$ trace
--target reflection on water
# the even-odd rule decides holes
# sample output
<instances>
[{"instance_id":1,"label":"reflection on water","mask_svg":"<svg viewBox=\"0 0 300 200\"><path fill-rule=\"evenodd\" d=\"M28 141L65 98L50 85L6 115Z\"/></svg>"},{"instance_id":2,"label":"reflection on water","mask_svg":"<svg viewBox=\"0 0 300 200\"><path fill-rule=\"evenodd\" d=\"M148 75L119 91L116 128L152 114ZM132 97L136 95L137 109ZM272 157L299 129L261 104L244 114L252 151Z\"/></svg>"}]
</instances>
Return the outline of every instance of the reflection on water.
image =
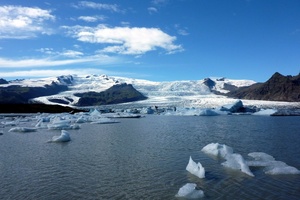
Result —
<instances>
[{"instance_id":1,"label":"reflection on water","mask_svg":"<svg viewBox=\"0 0 300 200\"><path fill-rule=\"evenodd\" d=\"M200 151L205 145L214 142L221 143L233 147L234 151L243 155L246 159L248 153L258 151L267 153L279 160L300 169L300 148L299 117L226 116L205 117L179 116L146 116L145 118L135 119L120 119L121 123L113 124L83 124L79 130L73 130L69 131L72 141L66 144L46 143L53 135L58 135L60 131L40 129L36 132L28 133L15 133L7 132L10 127L6 127L1 130L4 134L0 136L0 193L1 199L176 199L175 195L182 186L189 182L194 183L203 190L205 195L204 199L300 199L300 175L266 175L261 168L250 168L256 177L250 177L242 173L224 168L221 164L224 161L212 158ZM200 179L188 173L185 169L191 155L196 162L201 162L206 171L205 179Z\"/></svg>"}]
</instances>

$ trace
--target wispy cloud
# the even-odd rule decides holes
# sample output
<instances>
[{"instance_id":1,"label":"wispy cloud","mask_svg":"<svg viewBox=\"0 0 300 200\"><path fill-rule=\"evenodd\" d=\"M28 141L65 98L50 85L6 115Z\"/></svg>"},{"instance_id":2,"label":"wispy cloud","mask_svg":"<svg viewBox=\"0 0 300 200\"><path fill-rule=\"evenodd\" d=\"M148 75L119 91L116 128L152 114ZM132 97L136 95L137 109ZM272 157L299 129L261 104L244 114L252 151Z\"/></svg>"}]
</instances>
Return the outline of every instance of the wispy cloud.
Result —
<instances>
[{"instance_id":1,"label":"wispy cloud","mask_svg":"<svg viewBox=\"0 0 300 200\"><path fill-rule=\"evenodd\" d=\"M19 68L36 68L51 67L68 65L84 63L96 63L100 65L109 64L113 63L118 62L118 58L104 55L99 55L82 57L78 58L79 55L81 55L81 52L71 51L66 51L61 54L68 57L73 57L73 59L58 59L53 57L37 59L38 58L26 59L22 59L16 60L4 58L0 58L0 67L4 69Z\"/></svg>"},{"instance_id":2,"label":"wispy cloud","mask_svg":"<svg viewBox=\"0 0 300 200\"><path fill-rule=\"evenodd\" d=\"M81 16L77 18L80 20L82 20L87 22L91 22L104 21L107 17L100 15L97 15L93 16Z\"/></svg>"},{"instance_id":3,"label":"wispy cloud","mask_svg":"<svg viewBox=\"0 0 300 200\"><path fill-rule=\"evenodd\" d=\"M117 4L109 4L97 3L90 1L79 1L78 4L74 5L72 5L76 8L88 8L102 10L107 10L113 12L122 12L122 11Z\"/></svg>"},{"instance_id":4,"label":"wispy cloud","mask_svg":"<svg viewBox=\"0 0 300 200\"><path fill-rule=\"evenodd\" d=\"M54 77L62 75L76 74L77 75L97 74L107 74L111 73L110 71L94 68L82 68L80 69L56 69L36 70L36 69L16 71L2 72L0 72L0 77L5 78L19 77L26 78L31 77L29 78L36 77L40 78L43 77Z\"/></svg>"},{"instance_id":5,"label":"wispy cloud","mask_svg":"<svg viewBox=\"0 0 300 200\"><path fill-rule=\"evenodd\" d=\"M47 28L45 21L51 21L55 20L55 16L51 15L51 11L38 8L34 7L30 7L14 6L11 5L7 6L0 6L0 39L23 39L35 37L39 34L50 34L52 33L51 29Z\"/></svg>"},{"instance_id":6,"label":"wispy cloud","mask_svg":"<svg viewBox=\"0 0 300 200\"><path fill-rule=\"evenodd\" d=\"M66 30L68 35L77 39L78 40L83 42L107 44L107 46L101 51L106 53L129 54L133 55L144 54L147 52L157 50L158 47L165 50L169 53L175 53L173 52L183 51L182 45L175 45L174 42L177 38L175 36L171 36L165 33L157 28L133 27L115 27L111 28L104 25L98 25L97 27L75 26L67 26L61 27Z\"/></svg>"},{"instance_id":7,"label":"wispy cloud","mask_svg":"<svg viewBox=\"0 0 300 200\"><path fill-rule=\"evenodd\" d=\"M148 10L149 14L157 13L158 12L157 8L153 7L148 7Z\"/></svg>"},{"instance_id":8,"label":"wispy cloud","mask_svg":"<svg viewBox=\"0 0 300 200\"><path fill-rule=\"evenodd\" d=\"M177 31L178 34L181 35L185 36L189 35L188 28L184 27L182 27L178 24L175 24L174 26Z\"/></svg>"}]
</instances>

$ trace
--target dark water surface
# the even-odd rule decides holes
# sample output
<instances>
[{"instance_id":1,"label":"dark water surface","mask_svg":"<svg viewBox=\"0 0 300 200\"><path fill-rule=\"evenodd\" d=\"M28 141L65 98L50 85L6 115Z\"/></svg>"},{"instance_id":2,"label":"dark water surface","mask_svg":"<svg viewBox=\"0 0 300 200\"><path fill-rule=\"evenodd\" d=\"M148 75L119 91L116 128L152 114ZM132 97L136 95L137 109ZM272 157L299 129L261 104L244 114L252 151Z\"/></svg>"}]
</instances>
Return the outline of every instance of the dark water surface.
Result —
<instances>
[{"instance_id":1,"label":"dark water surface","mask_svg":"<svg viewBox=\"0 0 300 200\"><path fill-rule=\"evenodd\" d=\"M300 175L266 175L261 168L250 168L256 177L248 176L240 172L227 169L220 164L225 160L215 160L200 151L207 144L216 142L230 146L247 160L247 154L251 152L265 152L293 167L300 169L300 117L231 116L198 117L194 116L146 116L145 118L135 119L121 119L119 124L82 124L80 130L69 130L72 141L64 144L52 143L46 143L55 135L59 135L61 131L40 129L36 132L26 133L7 132L10 127L5 127L0 130L5 134L0 136L0 199L56 199L176 199L175 195L181 187L187 183L196 183L204 192L206 199L300 199ZM185 168L191 155L196 162L201 162L206 171L206 178L200 179L188 173Z\"/></svg>"}]
</instances>

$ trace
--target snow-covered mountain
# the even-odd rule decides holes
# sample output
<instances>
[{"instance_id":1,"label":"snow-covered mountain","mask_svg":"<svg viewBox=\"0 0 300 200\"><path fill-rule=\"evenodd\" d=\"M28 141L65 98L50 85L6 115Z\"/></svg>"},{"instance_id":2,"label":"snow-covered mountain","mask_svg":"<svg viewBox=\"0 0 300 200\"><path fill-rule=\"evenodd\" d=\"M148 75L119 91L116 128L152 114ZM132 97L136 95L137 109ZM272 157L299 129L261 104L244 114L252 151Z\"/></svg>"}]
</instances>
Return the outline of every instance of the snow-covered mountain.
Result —
<instances>
[{"instance_id":1,"label":"snow-covered mountain","mask_svg":"<svg viewBox=\"0 0 300 200\"><path fill-rule=\"evenodd\" d=\"M235 99L227 98L224 94L229 92L232 89L239 87L249 86L255 83L255 81L249 80L236 80L224 78L208 78L201 80L171 81L169 82L157 82L146 80L112 76L102 75L66 75L68 76L63 76L40 79L31 79L11 81L7 84L0 85L0 87L6 87L10 85L17 85L31 87L41 87L45 85L49 85L53 83L68 86L68 90L54 95L46 96L42 96L32 99L35 102L48 104L75 105L78 101L80 97L73 95L77 93L96 92L106 91L106 90L114 85L123 83L132 84L134 88L149 98L147 100L136 102L133 104L150 105L148 106L159 105L189 107L198 107L209 108L216 107L236 101ZM254 105L260 104L261 105L270 103L271 102L255 101L243 101L245 104Z\"/></svg>"}]
</instances>

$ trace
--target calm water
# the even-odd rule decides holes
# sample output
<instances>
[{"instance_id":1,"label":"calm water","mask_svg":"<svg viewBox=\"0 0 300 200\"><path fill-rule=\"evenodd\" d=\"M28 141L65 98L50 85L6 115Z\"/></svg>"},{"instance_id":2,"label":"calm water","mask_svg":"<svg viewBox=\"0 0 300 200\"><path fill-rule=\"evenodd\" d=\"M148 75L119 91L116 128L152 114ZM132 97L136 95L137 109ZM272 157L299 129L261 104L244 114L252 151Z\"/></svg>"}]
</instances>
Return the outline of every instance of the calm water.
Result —
<instances>
[{"instance_id":1,"label":"calm water","mask_svg":"<svg viewBox=\"0 0 300 200\"><path fill-rule=\"evenodd\" d=\"M239 172L229 170L221 166L222 160L213 159L200 151L206 144L218 142L232 147L236 153L240 153L246 159L248 153L257 151L267 153L279 160L300 169L300 117L227 116L204 117L154 116L146 116L145 118L135 119L122 119L116 124L83 124L79 130L69 130L72 141L66 144L46 143L55 135L59 135L60 131L39 129L37 132L25 133L6 132L12 127L5 127L0 129L4 134L0 136L0 199L7 199L103 199L176 199L175 195L182 186L189 182L196 183L204 192L206 199L300 199L300 175L279 175L275 176L267 175L259 168L251 169L256 177L250 177ZM201 162L206 170L206 179L200 179L188 173L185 168L191 155L196 162ZM27 124L32 125L32 121Z\"/></svg>"}]
</instances>

